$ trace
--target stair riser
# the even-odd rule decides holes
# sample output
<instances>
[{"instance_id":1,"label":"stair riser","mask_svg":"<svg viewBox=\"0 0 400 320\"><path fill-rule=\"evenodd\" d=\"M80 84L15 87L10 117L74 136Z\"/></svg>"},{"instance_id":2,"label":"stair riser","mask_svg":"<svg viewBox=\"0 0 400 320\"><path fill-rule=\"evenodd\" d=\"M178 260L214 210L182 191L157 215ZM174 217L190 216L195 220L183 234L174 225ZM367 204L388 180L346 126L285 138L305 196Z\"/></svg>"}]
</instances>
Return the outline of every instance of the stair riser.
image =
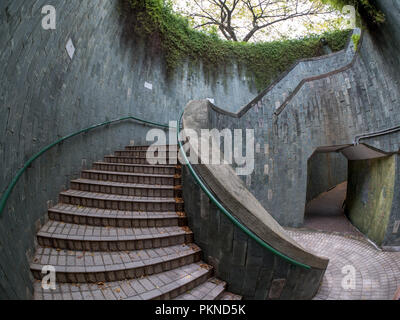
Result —
<instances>
[{"instance_id":1,"label":"stair riser","mask_svg":"<svg viewBox=\"0 0 400 320\"><path fill-rule=\"evenodd\" d=\"M177 151L154 151L156 150L150 151L132 151L123 150L119 151L114 151L115 156L120 156L138 158L147 158L147 157L151 158L160 157L164 158L173 157L177 158Z\"/></svg>"},{"instance_id":2,"label":"stair riser","mask_svg":"<svg viewBox=\"0 0 400 320\"><path fill-rule=\"evenodd\" d=\"M103 174L88 172L82 172L81 177L84 179L96 180L101 181L106 181L124 183L140 184L153 185L162 185L173 186L181 184L181 178L167 177L157 177L139 176L135 176L112 174Z\"/></svg>"},{"instance_id":3,"label":"stair riser","mask_svg":"<svg viewBox=\"0 0 400 320\"><path fill-rule=\"evenodd\" d=\"M184 203L162 202L158 202L154 201L150 202L123 201L117 200L103 200L87 198L76 196L63 195L61 194L59 198L60 203L75 205L92 208L129 211L156 212L166 212L170 211L175 212L184 212Z\"/></svg>"},{"instance_id":4,"label":"stair riser","mask_svg":"<svg viewBox=\"0 0 400 320\"><path fill-rule=\"evenodd\" d=\"M126 145L125 150L130 151L147 151L149 147L150 146L127 146ZM179 150L178 146L170 146L160 145L162 146L157 146L157 149L160 151L177 151ZM153 148L155 147L154 145Z\"/></svg>"},{"instance_id":5,"label":"stair riser","mask_svg":"<svg viewBox=\"0 0 400 320\"><path fill-rule=\"evenodd\" d=\"M161 189L126 187L117 187L102 185L95 185L83 183L75 182L71 182L71 189L76 190L88 192L101 193L116 195L143 197L171 198L178 198L182 197L182 190L178 189Z\"/></svg>"},{"instance_id":6,"label":"stair riser","mask_svg":"<svg viewBox=\"0 0 400 320\"><path fill-rule=\"evenodd\" d=\"M130 164L151 165L157 164L158 165L164 165L166 164L177 165L179 161L176 159L171 159L167 158L160 162L154 163L148 162L152 159L140 158L126 157L122 157L108 156L110 157L105 157L105 162L112 163Z\"/></svg>"},{"instance_id":7,"label":"stair riser","mask_svg":"<svg viewBox=\"0 0 400 320\"><path fill-rule=\"evenodd\" d=\"M112 218L106 218L83 216L49 211L49 218L56 221L68 223L85 225L94 226L112 227L131 228L145 228L162 227L185 226L187 223L187 219L178 217L177 218L143 219L134 219Z\"/></svg>"},{"instance_id":8,"label":"stair riser","mask_svg":"<svg viewBox=\"0 0 400 320\"><path fill-rule=\"evenodd\" d=\"M160 296L156 298L152 300L171 300L189 291L207 281L213 274L213 270L210 270L210 271L188 283L185 284L175 289L165 293Z\"/></svg>"},{"instance_id":9,"label":"stair riser","mask_svg":"<svg viewBox=\"0 0 400 320\"><path fill-rule=\"evenodd\" d=\"M172 167L154 167L128 166L113 164L94 164L93 167L94 170L105 171L109 171L126 173L149 174L155 174L170 175L181 174L181 169Z\"/></svg>"},{"instance_id":10,"label":"stair riser","mask_svg":"<svg viewBox=\"0 0 400 320\"><path fill-rule=\"evenodd\" d=\"M120 240L112 241L104 240L94 241L84 240L62 239L53 238L45 236L38 235L38 242L40 246L50 247L67 250L92 251L122 251L141 250L165 247L182 244L188 244L193 242L193 233L188 233L186 234L169 236L157 238L153 238L137 240Z\"/></svg>"},{"instance_id":11,"label":"stair riser","mask_svg":"<svg viewBox=\"0 0 400 320\"><path fill-rule=\"evenodd\" d=\"M200 261L201 257L201 252L194 252L192 254L178 258L154 264L138 267L112 271L92 272L56 272L56 283L94 283L105 282L122 281L128 279L135 279L167 271ZM43 275L40 270L32 270L33 275L36 280L42 280Z\"/></svg>"}]
</instances>

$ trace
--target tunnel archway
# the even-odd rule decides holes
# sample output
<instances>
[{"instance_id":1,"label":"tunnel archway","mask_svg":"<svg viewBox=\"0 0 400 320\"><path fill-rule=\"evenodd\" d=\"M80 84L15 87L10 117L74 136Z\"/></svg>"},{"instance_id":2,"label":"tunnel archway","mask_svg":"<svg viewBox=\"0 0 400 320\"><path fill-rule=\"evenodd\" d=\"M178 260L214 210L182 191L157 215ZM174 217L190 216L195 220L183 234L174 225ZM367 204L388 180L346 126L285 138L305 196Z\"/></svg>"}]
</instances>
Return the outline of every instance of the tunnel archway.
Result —
<instances>
[{"instance_id":1,"label":"tunnel archway","mask_svg":"<svg viewBox=\"0 0 400 320\"><path fill-rule=\"evenodd\" d=\"M357 231L345 215L345 202L347 194L348 166L348 160L342 153L335 150L322 148L316 150L308 160L307 167L307 187L306 202L304 214L304 227L310 229L331 232L357 233Z\"/></svg>"}]
</instances>

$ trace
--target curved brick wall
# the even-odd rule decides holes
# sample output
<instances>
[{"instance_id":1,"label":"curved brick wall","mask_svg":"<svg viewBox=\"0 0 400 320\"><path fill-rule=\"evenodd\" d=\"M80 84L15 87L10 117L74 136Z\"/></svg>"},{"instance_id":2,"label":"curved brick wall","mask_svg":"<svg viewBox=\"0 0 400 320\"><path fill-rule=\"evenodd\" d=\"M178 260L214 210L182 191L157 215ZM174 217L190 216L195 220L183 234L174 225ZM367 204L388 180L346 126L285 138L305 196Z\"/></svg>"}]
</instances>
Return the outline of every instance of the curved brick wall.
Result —
<instances>
[{"instance_id":1,"label":"curved brick wall","mask_svg":"<svg viewBox=\"0 0 400 320\"><path fill-rule=\"evenodd\" d=\"M36 152L58 138L97 123L131 114L149 120L165 123L177 119L180 110L193 98L214 98L216 102L231 105L248 101L255 95L246 79L232 66L218 73L218 79L203 75L201 67L191 72L186 65L167 83L163 71L163 65L156 47L131 39L129 21L121 15L120 0L79 1L45 0L34 1L16 0L2 0L0 4L0 131L0 192L3 192L19 168ZM29 298L32 292L29 266L27 257L32 253L36 230L44 220L48 201L56 202L58 192L66 188L70 179L77 177L81 169L133 140L137 143L144 143L147 128L130 122L110 126L73 139L54 149L38 160L22 178L10 198L6 209L0 218L0 298ZM44 5L53 5L56 9L56 30L43 30L41 22L43 16L41 10ZM65 48L70 37L76 47L75 56L70 59ZM152 83L152 90L145 88L145 82Z\"/></svg>"},{"instance_id":2,"label":"curved brick wall","mask_svg":"<svg viewBox=\"0 0 400 320\"><path fill-rule=\"evenodd\" d=\"M163 65L155 48L148 49L139 41L129 40L129 24L122 18L118 0L77 1L41 0L33 2L21 0L2 0L0 4L0 64L2 68L0 83L0 164L0 193L4 190L17 170L36 151L58 138L92 124L130 114L154 121L165 122L176 119L179 112L190 99L215 98L215 104L227 110L236 111L255 95L245 78L233 67L226 72L220 71L217 79L211 79L200 72L189 73L189 68L183 67L169 83L164 82ZM345 63L349 58L345 51L323 59L314 59L299 66L299 73L293 69L274 89L274 96L266 95L238 121L224 115L214 114L212 120L216 127L255 127L260 151L256 156L256 169L248 183L249 189L271 214L283 225L301 225L306 195L307 160L317 147L352 142L353 135L400 123L398 108L398 72L399 60L398 51L399 7L394 1L380 1L390 21L384 29L366 34L360 55L353 68L342 73L306 84L277 119L273 113L278 101L282 103L300 74L315 75L320 73L319 67L328 72ZM0 298L29 298L32 292L28 257L32 252L36 230L43 221L48 201L55 201L60 190L66 188L69 180L77 176L82 167L125 145L133 139L138 143L144 143L146 128L133 123L122 123L81 136L52 150L33 165L20 181L0 219ZM43 5L53 5L57 10L57 30L43 30L41 24ZM398 150L398 135L394 135L365 141L376 147L389 151ZM70 37L77 49L72 60L67 55L65 47ZM152 91L144 87L145 81L153 85Z\"/></svg>"},{"instance_id":3,"label":"curved brick wall","mask_svg":"<svg viewBox=\"0 0 400 320\"><path fill-rule=\"evenodd\" d=\"M399 84L393 76L392 67L381 53L374 36L366 31L360 53L350 69L305 83L294 97L278 116L274 114L276 105L267 94L239 119L217 112L211 115L214 126L218 128L255 128L256 143L260 152L255 155L255 170L250 179L246 179L248 187L265 208L284 226L300 226L303 220L307 186L307 161L318 147L336 146L352 144L355 135L394 126L400 123L398 108ZM398 150L399 144L396 134L370 140L368 143L378 148L389 152Z\"/></svg>"}]
</instances>

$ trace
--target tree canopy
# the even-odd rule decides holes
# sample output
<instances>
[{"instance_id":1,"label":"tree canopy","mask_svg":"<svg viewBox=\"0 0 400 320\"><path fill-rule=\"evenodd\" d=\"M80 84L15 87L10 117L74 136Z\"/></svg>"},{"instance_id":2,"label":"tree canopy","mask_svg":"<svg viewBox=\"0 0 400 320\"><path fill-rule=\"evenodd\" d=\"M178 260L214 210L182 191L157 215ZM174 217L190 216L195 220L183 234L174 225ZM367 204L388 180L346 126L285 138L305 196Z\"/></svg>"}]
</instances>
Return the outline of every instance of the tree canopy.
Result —
<instances>
[{"instance_id":1,"label":"tree canopy","mask_svg":"<svg viewBox=\"0 0 400 320\"><path fill-rule=\"evenodd\" d=\"M332 7L331 3L318 0L173 0L174 9L188 18L192 27L210 33L218 34L225 39L237 42L251 42L299 37L310 34L347 28L344 24L345 18L337 9Z\"/></svg>"}]
</instances>

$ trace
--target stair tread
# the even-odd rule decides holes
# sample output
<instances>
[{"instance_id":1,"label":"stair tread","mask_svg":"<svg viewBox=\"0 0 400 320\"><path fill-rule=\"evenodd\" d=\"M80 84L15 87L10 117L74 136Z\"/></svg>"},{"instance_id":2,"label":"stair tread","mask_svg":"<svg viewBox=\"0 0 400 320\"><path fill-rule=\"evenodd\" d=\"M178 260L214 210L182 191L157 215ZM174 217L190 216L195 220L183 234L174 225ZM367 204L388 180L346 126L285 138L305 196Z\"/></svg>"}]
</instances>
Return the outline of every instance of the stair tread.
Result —
<instances>
[{"instance_id":1,"label":"stair tread","mask_svg":"<svg viewBox=\"0 0 400 320\"><path fill-rule=\"evenodd\" d=\"M119 187L130 188L153 189L161 189L174 190L178 189L175 186L171 185L161 185L143 184L139 184L120 182L106 181L89 179L79 178L80 179L71 180L72 183L77 183L94 185L103 186Z\"/></svg>"},{"instance_id":2,"label":"stair tread","mask_svg":"<svg viewBox=\"0 0 400 320\"><path fill-rule=\"evenodd\" d=\"M129 145L126 147L148 147L152 146L163 147L169 147L173 146L174 147L178 147L178 144L174 144L170 145L166 144L152 144L148 145Z\"/></svg>"},{"instance_id":3,"label":"stair tread","mask_svg":"<svg viewBox=\"0 0 400 320\"><path fill-rule=\"evenodd\" d=\"M220 300L238 300L236 301L242 300L242 296L234 294L230 292L225 291L225 293L224 291L219 299Z\"/></svg>"},{"instance_id":4,"label":"stair tread","mask_svg":"<svg viewBox=\"0 0 400 320\"><path fill-rule=\"evenodd\" d=\"M85 207L67 204L60 203L55 206L49 209L49 211L60 213L99 218L127 219L153 219L176 218L181 218L184 217L176 212L155 212L145 211L147 212L129 211L116 210L93 208Z\"/></svg>"},{"instance_id":5,"label":"stair tread","mask_svg":"<svg viewBox=\"0 0 400 320\"><path fill-rule=\"evenodd\" d=\"M34 283L34 299L57 300L88 300L92 299L99 300L146 300L155 299L180 288L210 273L210 269L202 268L203 262L198 262L181 267L168 271L138 279L92 284L81 284L79 285L67 283L61 283L56 285L56 290L46 290L42 288L40 280Z\"/></svg>"},{"instance_id":6,"label":"stair tread","mask_svg":"<svg viewBox=\"0 0 400 320\"><path fill-rule=\"evenodd\" d=\"M226 287L226 283L215 278L212 278L207 281L191 290L181 295L173 300L215 300L222 295Z\"/></svg>"},{"instance_id":7,"label":"stair tread","mask_svg":"<svg viewBox=\"0 0 400 320\"><path fill-rule=\"evenodd\" d=\"M70 189L59 193L61 194L59 195L73 196L93 199L102 200L125 201L148 202L155 202L174 203L177 201L173 198L148 197L129 196L112 194L98 193L85 191L75 190Z\"/></svg>"},{"instance_id":8,"label":"stair tread","mask_svg":"<svg viewBox=\"0 0 400 320\"><path fill-rule=\"evenodd\" d=\"M111 252L105 251L89 252L73 250L61 250L53 248L39 247L36 251L31 265L31 269L41 271L43 266L48 265L54 266L57 272L78 273L101 272L122 270L142 267L173 260L182 257L192 255L200 251L200 248L193 244L178 245L154 249L148 249L128 251L119 251Z\"/></svg>"},{"instance_id":9,"label":"stair tread","mask_svg":"<svg viewBox=\"0 0 400 320\"><path fill-rule=\"evenodd\" d=\"M50 220L38 231L38 236L60 239L70 240L93 241L124 241L160 238L179 235L191 234L192 232L185 228L185 229L177 226L171 227L138 228L105 227L99 226L92 226L76 224L72 224Z\"/></svg>"},{"instance_id":10,"label":"stair tread","mask_svg":"<svg viewBox=\"0 0 400 320\"><path fill-rule=\"evenodd\" d=\"M139 156L123 156L117 155L111 154L113 155L106 155L105 158L119 158L136 159L159 159L159 157L155 157ZM154 165L163 165L165 164L160 164L158 163ZM168 160L168 158L166 158L164 159ZM177 157L176 160L178 160ZM127 152L129 152L128 150ZM161 158L163 158L162 156Z\"/></svg>"},{"instance_id":11,"label":"stair tread","mask_svg":"<svg viewBox=\"0 0 400 320\"><path fill-rule=\"evenodd\" d=\"M109 165L123 166L132 167L150 167L165 168L163 167L172 168L176 168L176 165L166 164L130 164L120 163L106 162L99 161L94 163L94 164ZM110 157L112 156L107 156Z\"/></svg>"},{"instance_id":12,"label":"stair tread","mask_svg":"<svg viewBox=\"0 0 400 320\"><path fill-rule=\"evenodd\" d=\"M88 173L105 174L115 175L124 176L129 176L148 177L155 177L170 178L174 178L175 176L176 175L157 174L136 173L124 172L112 171L92 170L83 170L82 172ZM104 163L107 164L111 164L109 163ZM132 165L130 166L134 166L136 165Z\"/></svg>"}]
</instances>

